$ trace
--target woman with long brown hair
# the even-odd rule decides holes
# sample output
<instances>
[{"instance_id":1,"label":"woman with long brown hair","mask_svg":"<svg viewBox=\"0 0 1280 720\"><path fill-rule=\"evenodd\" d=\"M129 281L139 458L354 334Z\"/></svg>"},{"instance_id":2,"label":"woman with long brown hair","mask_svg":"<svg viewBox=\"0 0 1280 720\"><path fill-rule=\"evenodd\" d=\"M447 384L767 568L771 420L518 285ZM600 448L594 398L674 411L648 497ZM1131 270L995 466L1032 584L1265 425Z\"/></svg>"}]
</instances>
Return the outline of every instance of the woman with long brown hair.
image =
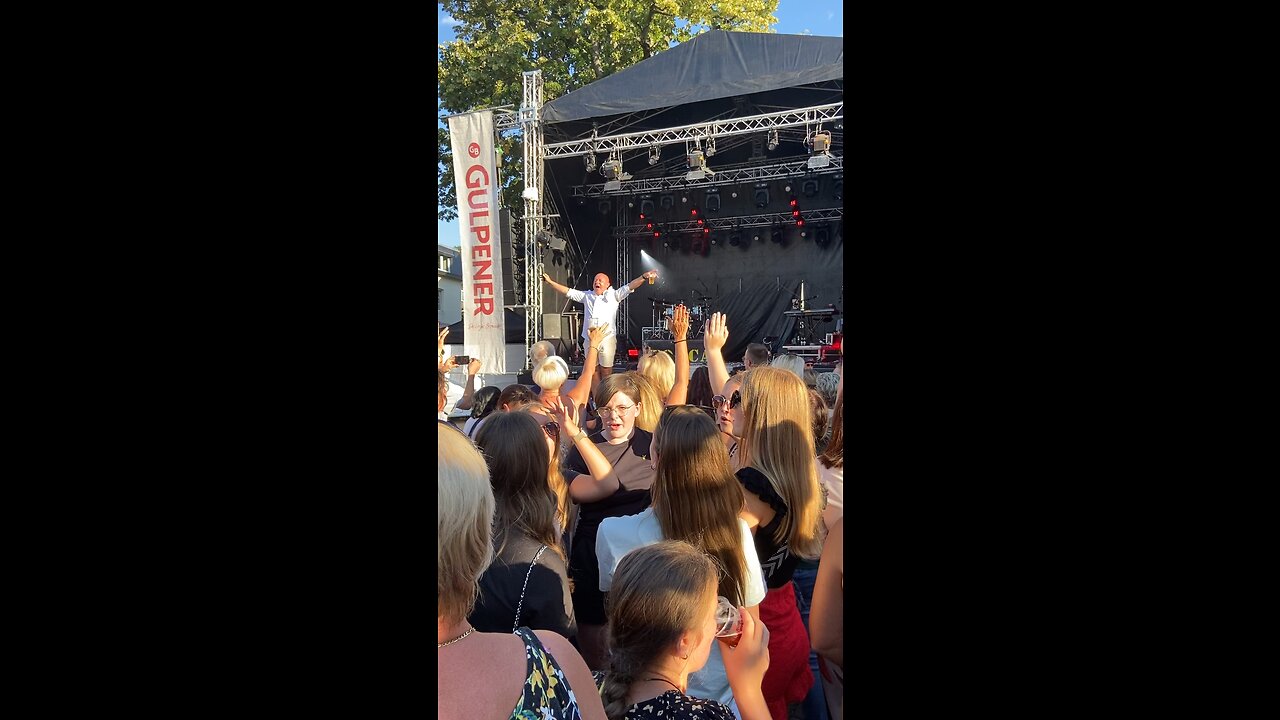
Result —
<instances>
[{"instance_id":1,"label":"woman with long brown hair","mask_svg":"<svg viewBox=\"0 0 1280 720\"><path fill-rule=\"evenodd\" d=\"M492 632L511 631L520 626L551 630L569 639L577 635L568 581L565 550L561 547L561 499L554 486L564 487L557 468L559 429L557 422L528 411L493 414L477 433L476 442L488 465L496 503L494 530L495 558L480 579L481 596L468 620L479 630Z\"/></svg>"},{"instance_id":2,"label":"woman with long brown hair","mask_svg":"<svg viewBox=\"0 0 1280 720\"><path fill-rule=\"evenodd\" d=\"M717 647L722 653L742 720L769 720L770 716L761 691L762 679L770 662L767 650L769 631L745 608L737 607L743 623L735 645L720 647L728 635L719 625L718 567L703 551L685 542L664 541L634 550L621 559L615 572L613 589L608 600L609 614L608 633L611 649L606 672L595 674L608 720L734 720L736 714L724 703L691 695L690 680Z\"/></svg>"},{"instance_id":3,"label":"woman with long brown hair","mask_svg":"<svg viewBox=\"0 0 1280 720\"><path fill-rule=\"evenodd\" d=\"M651 507L635 515L604 519L595 538L601 591L609 592L619 560L637 548L666 540L682 540L695 546L714 560L720 568L719 593L736 607L744 606L758 618L758 606L766 594L758 556L747 523L739 517L744 507L744 492L728 467L728 456L715 423L697 407L679 405L666 408L653 435L650 456L656 468ZM714 646L703 670L689 675L688 694L729 704L734 700L719 648Z\"/></svg>"},{"instance_id":4,"label":"woman with long brown hair","mask_svg":"<svg viewBox=\"0 0 1280 720\"><path fill-rule=\"evenodd\" d=\"M498 632L478 632L467 620L477 596L479 578L492 559L495 501L486 462L469 439L455 429L438 426L437 527L438 550L437 559L438 657L437 718L444 720L507 720L513 717L535 717L545 720L604 720L604 711L588 668L568 640L553 632L519 627L514 634L509 626Z\"/></svg>"}]
</instances>

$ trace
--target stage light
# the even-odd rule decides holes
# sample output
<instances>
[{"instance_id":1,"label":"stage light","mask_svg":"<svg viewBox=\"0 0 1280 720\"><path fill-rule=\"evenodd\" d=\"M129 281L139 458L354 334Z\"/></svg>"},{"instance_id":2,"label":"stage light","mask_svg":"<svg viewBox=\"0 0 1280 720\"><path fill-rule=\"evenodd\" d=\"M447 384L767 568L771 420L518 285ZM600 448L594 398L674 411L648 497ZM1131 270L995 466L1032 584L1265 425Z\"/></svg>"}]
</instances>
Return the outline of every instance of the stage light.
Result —
<instances>
[{"instance_id":1,"label":"stage light","mask_svg":"<svg viewBox=\"0 0 1280 720\"><path fill-rule=\"evenodd\" d=\"M829 131L821 131L814 134L809 144L812 155L805 166L809 169L814 169L826 167L830 164L829 150L831 146L831 135Z\"/></svg>"},{"instance_id":2,"label":"stage light","mask_svg":"<svg viewBox=\"0 0 1280 720\"><path fill-rule=\"evenodd\" d=\"M768 135L767 149L771 151L776 150L779 144L778 130L771 130Z\"/></svg>"},{"instance_id":3,"label":"stage light","mask_svg":"<svg viewBox=\"0 0 1280 720\"><path fill-rule=\"evenodd\" d=\"M710 245L715 246L719 245L719 238L718 234L710 234Z\"/></svg>"},{"instance_id":4,"label":"stage light","mask_svg":"<svg viewBox=\"0 0 1280 720\"><path fill-rule=\"evenodd\" d=\"M768 187L764 188L757 188L754 194L756 208L763 208L768 207L770 200Z\"/></svg>"},{"instance_id":5,"label":"stage light","mask_svg":"<svg viewBox=\"0 0 1280 720\"><path fill-rule=\"evenodd\" d=\"M812 147L812 152L829 152L831 145L831 133L827 131L816 132L813 138Z\"/></svg>"},{"instance_id":6,"label":"stage light","mask_svg":"<svg viewBox=\"0 0 1280 720\"><path fill-rule=\"evenodd\" d=\"M802 229L799 234L799 236L802 240L807 238L808 236L807 230Z\"/></svg>"},{"instance_id":7,"label":"stage light","mask_svg":"<svg viewBox=\"0 0 1280 720\"><path fill-rule=\"evenodd\" d=\"M691 217L696 220L698 216L699 212L697 206L692 206L690 211Z\"/></svg>"},{"instance_id":8,"label":"stage light","mask_svg":"<svg viewBox=\"0 0 1280 720\"><path fill-rule=\"evenodd\" d=\"M742 242L742 236L741 232L735 229L729 236L729 245L734 247L738 247Z\"/></svg>"},{"instance_id":9,"label":"stage light","mask_svg":"<svg viewBox=\"0 0 1280 720\"><path fill-rule=\"evenodd\" d=\"M669 210L673 208L674 204L674 197L669 194L660 195L660 207L665 210Z\"/></svg>"},{"instance_id":10,"label":"stage light","mask_svg":"<svg viewBox=\"0 0 1280 720\"><path fill-rule=\"evenodd\" d=\"M752 235L752 241L755 242L759 242L761 238L760 239L760 234L756 233Z\"/></svg>"},{"instance_id":11,"label":"stage light","mask_svg":"<svg viewBox=\"0 0 1280 720\"><path fill-rule=\"evenodd\" d=\"M648 217L652 216L654 208L654 201L650 198L646 197L641 199L640 210L642 219Z\"/></svg>"},{"instance_id":12,"label":"stage light","mask_svg":"<svg viewBox=\"0 0 1280 720\"><path fill-rule=\"evenodd\" d=\"M715 145L714 138L710 138L707 140L706 151L706 157L711 157L715 155L716 150Z\"/></svg>"},{"instance_id":13,"label":"stage light","mask_svg":"<svg viewBox=\"0 0 1280 720\"><path fill-rule=\"evenodd\" d=\"M718 192L709 190L705 198L707 212L718 212L721 208L721 199Z\"/></svg>"},{"instance_id":14,"label":"stage light","mask_svg":"<svg viewBox=\"0 0 1280 720\"><path fill-rule=\"evenodd\" d=\"M608 179L619 179L623 174L621 161L616 159L610 159L601 165L600 170L601 175Z\"/></svg>"},{"instance_id":15,"label":"stage light","mask_svg":"<svg viewBox=\"0 0 1280 720\"><path fill-rule=\"evenodd\" d=\"M830 231L826 224L817 228L815 232L815 244L821 248L826 248L830 242Z\"/></svg>"},{"instance_id":16,"label":"stage light","mask_svg":"<svg viewBox=\"0 0 1280 720\"><path fill-rule=\"evenodd\" d=\"M651 166L655 165L659 162L660 156L660 149L658 146L654 146L649 150L648 164Z\"/></svg>"},{"instance_id":17,"label":"stage light","mask_svg":"<svg viewBox=\"0 0 1280 720\"><path fill-rule=\"evenodd\" d=\"M586 172L592 172L596 170L597 166L597 162L594 154L589 153L586 157L585 161L586 167Z\"/></svg>"},{"instance_id":18,"label":"stage light","mask_svg":"<svg viewBox=\"0 0 1280 720\"><path fill-rule=\"evenodd\" d=\"M815 180L805 180L802 186L802 192L806 198L814 198L818 193L818 182Z\"/></svg>"},{"instance_id":19,"label":"stage light","mask_svg":"<svg viewBox=\"0 0 1280 720\"><path fill-rule=\"evenodd\" d=\"M700 180L706 177L714 175L714 172L707 168L705 154L700 150L695 150L688 154L687 159L689 170L684 177L688 181Z\"/></svg>"}]
</instances>

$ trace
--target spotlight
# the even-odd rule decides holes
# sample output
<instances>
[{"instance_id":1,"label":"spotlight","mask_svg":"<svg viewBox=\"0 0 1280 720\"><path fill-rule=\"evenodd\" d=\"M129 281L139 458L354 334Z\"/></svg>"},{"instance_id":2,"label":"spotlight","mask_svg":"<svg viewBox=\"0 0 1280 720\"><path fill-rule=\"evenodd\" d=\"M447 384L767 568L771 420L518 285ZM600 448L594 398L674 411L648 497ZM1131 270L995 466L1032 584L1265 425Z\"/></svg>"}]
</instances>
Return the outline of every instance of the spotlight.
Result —
<instances>
[{"instance_id":1,"label":"spotlight","mask_svg":"<svg viewBox=\"0 0 1280 720\"><path fill-rule=\"evenodd\" d=\"M767 148L771 151L776 150L779 144L778 130L771 130L768 135L768 141Z\"/></svg>"},{"instance_id":2,"label":"spotlight","mask_svg":"<svg viewBox=\"0 0 1280 720\"><path fill-rule=\"evenodd\" d=\"M693 150L687 157L689 172L684 176L687 181L701 180L709 176L714 175L714 172L708 169L706 165L706 157L702 150Z\"/></svg>"},{"instance_id":3,"label":"spotlight","mask_svg":"<svg viewBox=\"0 0 1280 720\"><path fill-rule=\"evenodd\" d=\"M646 197L641 200L640 209L642 219L652 216L654 209L654 203L651 198Z\"/></svg>"},{"instance_id":4,"label":"spotlight","mask_svg":"<svg viewBox=\"0 0 1280 720\"><path fill-rule=\"evenodd\" d=\"M674 197L669 194L660 195L660 207L665 210L669 210L673 208L674 204Z\"/></svg>"},{"instance_id":5,"label":"spotlight","mask_svg":"<svg viewBox=\"0 0 1280 720\"><path fill-rule=\"evenodd\" d=\"M586 167L586 172L592 172L596 170L597 166L597 162L594 154L590 153L586 157L585 161Z\"/></svg>"},{"instance_id":6,"label":"spotlight","mask_svg":"<svg viewBox=\"0 0 1280 720\"><path fill-rule=\"evenodd\" d=\"M710 234L710 246L717 246L719 243L719 238L718 234Z\"/></svg>"},{"instance_id":7,"label":"spotlight","mask_svg":"<svg viewBox=\"0 0 1280 720\"><path fill-rule=\"evenodd\" d=\"M755 242L759 242L760 240L760 236L758 233L754 233L752 237L752 241Z\"/></svg>"},{"instance_id":8,"label":"spotlight","mask_svg":"<svg viewBox=\"0 0 1280 720\"><path fill-rule=\"evenodd\" d=\"M712 138L707 139L706 151L705 153L707 158L714 156L716 151L714 139Z\"/></svg>"},{"instance_id":9,"label":"spotlight","mask_svg":"<svg viewBox=\"0 0 1280 720\"><path fill-rule=\"evenodd\" d=\"M769 191L767 187L765 188L757 188L754 194L756 208L764 208L768 206L770 201Z\"/></svg>"},{"instance_id":10,"label":"spotlight","mask_svg":"<svg viewBox=\"0 0 1280 720\"><path fill-rule=\"evenodd\" d=\"M742 241L742 236L741 232L735 229L729 236L729 245L735 247L741 246Z\"/></svg>"},{"instance_id":11,"label":"spotlight","mask_svg":"<svg viewBox=\"0 0 1280 720\"><path fill-rule=\"evenodd\" d=\"M814 198L818 193L818 182L815 180L805 180L802 186L802 192L806 198Z\"/></svg>"},{"instance_id":12,"label":"spotlight","mask_svg":"<svg viewBox=\"0 0 1280 720\"><path fill-rule=\"evenodd\" d=\"M828 130L815 133L812 144L812 152L816 153L821 152L829 152L831 145L831 134Z\"/></svg>"},{"instance_id":13,"label":"spotlight","mask_svg":"<svg viewBox=\"0 0 1280 720\"><path fill-rule=\"evenodd\" d=\"M611 159L601 165L600 170L601 175L608 179L619 179L623 176L621 160Z\"/></svg>"},{"instance_id":14,"label":"spotlight","mask_svg":"<svg viewBox=\"0 0 1280 720\"><path fill-rule=\"evenodd\" d=\"M659 162L660 156L660 149L658 146L654 146L649 150L648 164L651 166L655 165Z\"/></svg>"},{"instance_id":15,"label":"spotlight","mask_svg":"<svg viewBox=\"0 0 1280 720\"><path fill-rule=\"evenodd\" d=\"M813 135L810 145L811 156L806 165L808 169L814 169L826 167L830 164L829 150L831 145L831 135L829 131L820 131Z\"/></svg>"}]
</instances>

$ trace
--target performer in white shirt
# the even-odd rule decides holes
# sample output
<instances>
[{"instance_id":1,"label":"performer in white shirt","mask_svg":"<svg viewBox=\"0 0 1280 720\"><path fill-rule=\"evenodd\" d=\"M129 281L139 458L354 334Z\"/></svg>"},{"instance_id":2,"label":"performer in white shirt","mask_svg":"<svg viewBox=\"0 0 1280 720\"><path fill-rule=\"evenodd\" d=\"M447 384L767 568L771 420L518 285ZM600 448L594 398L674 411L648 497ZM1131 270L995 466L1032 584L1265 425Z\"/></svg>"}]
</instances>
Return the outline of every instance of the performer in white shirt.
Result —
<instances>
[{"instance_id":1,"label":"performer in white shirt","mask_svg":"<svg viewBox=\"0 0 1280 720\"><path fill-rule=\"evenodd\" d=\"M593 394L600 379L607 377L612 373L617 341L617 330L615 321L619 303L634 290L638 288L649 278L657 279L657 270L650 270L620 289L613 289L609 275L600 272L594 276L591 293L569 288L552 280L548 274L544 273L545 282L574 302L581 302L584 307L584 322L582 328L582 338L584 345L584 353L590 349L588 331L592 327L599 325L606 328L606 335L598 350L598 369L591 378Z\"/></svg>"}]
</instances>

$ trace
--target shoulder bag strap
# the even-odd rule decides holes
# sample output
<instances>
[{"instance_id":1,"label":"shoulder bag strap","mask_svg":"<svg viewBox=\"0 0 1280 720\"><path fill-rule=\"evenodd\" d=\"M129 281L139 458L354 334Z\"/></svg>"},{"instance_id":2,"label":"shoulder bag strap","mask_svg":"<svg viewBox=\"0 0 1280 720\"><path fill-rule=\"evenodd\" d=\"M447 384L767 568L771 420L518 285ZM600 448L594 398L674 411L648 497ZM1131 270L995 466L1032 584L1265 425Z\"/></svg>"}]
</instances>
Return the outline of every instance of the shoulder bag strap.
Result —
<instances>
[{"instance_id":1,"label":"shoulder bag strap","mask_svg":"<svg viewBox=\"0 0 1280 720\"><path fill-rule=\"evenodd\" d=\"M522 612L522 607L528 583L533 567L541 556L547 549L548 545L542 545L535 555L527 571L518 605L513 628L513 633L517 632L520 625L520 619Z\"/></svg>"}]
</instances>

